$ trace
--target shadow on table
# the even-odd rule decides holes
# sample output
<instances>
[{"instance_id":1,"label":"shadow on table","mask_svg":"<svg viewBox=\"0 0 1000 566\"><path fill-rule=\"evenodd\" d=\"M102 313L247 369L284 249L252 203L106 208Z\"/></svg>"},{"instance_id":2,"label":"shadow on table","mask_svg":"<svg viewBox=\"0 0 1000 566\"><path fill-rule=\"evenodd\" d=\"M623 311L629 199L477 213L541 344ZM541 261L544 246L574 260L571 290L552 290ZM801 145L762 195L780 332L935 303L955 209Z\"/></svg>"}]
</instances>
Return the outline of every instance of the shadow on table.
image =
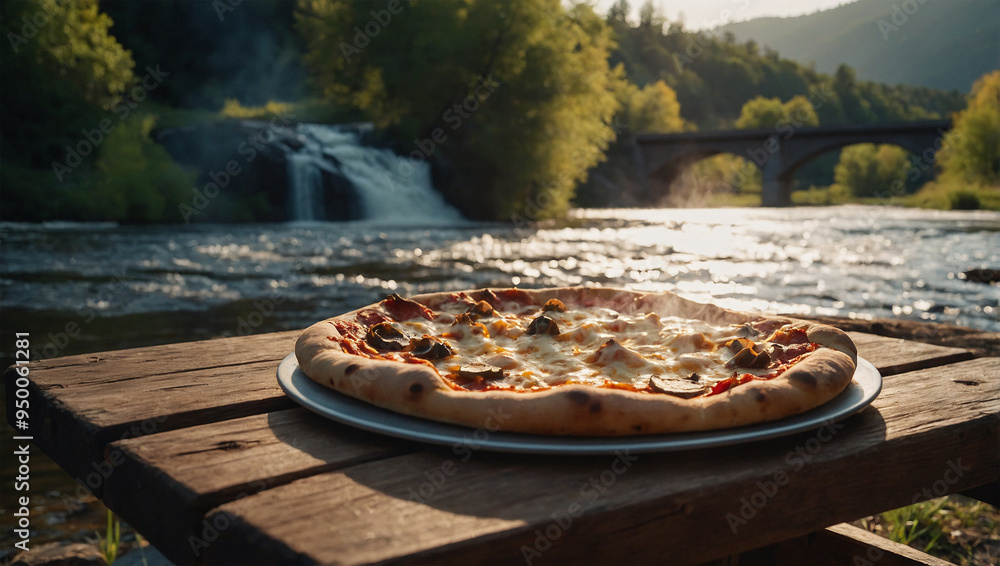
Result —
<instances>
[{"instance_id":1,"label":"shadow on table","mask_svg":"<svg viewBox=\"0 0 1000 566\"><path fill-rule=\"evenodd\" d=\"M488 452L473 441L442 446L392 439L310 415L307 433L313 441L302 442L303 429L271 426L276 437L318 459L339 466L326 474L339 475L368 490L409 502L464 516L501 518L535 524L543 517L584 514L604 506L627 506L634 501L657 501L662 514L693 513L703 504L715 507L728 500L734 510L740 509L741 500L763 490L768 502L787 499L794 505L792 494L813 488L798 479L807 475L810 483L825 478L832 482L863 480L864 470L854 469L887 438L885 421L877 408L870 406L861 412L838 423L829 423L814 430L785 437L739 445L660 453L634 454L625 450L602 456L557 456ZM338 452L346 437L352 443L379 447L379 454L338 465L344 455ZM324 436L339 442L321 442Z\"/></svg>"}]
</instances>

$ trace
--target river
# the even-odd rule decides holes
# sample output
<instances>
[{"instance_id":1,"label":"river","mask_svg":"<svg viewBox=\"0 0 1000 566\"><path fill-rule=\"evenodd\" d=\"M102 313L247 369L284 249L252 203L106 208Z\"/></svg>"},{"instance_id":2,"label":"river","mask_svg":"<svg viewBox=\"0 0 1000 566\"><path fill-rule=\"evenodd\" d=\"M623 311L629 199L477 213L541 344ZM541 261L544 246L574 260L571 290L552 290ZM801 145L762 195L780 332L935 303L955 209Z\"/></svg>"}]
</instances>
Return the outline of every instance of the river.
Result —
<instances>
[{"instance_id":1,"label":"river","mask_svg":"<svg viewBox=\"0 0 1000 566\"><path fill-rule=\"evenodd\" d=\"M759 209L643 209L575 210L565 222L530 227L462 222L407 226L370 222L140 227L78 224L0 226L0 286L5 331L31 331L38 357L297 328L377 300L392 292L403 294L497 286L543 287L569 285L598 285L675 292L686 297L741 310L860 317L899 317L951 323L987 330L1000 331L1000 287L964 281L959 274L971 268L1000 269L1000 214L993 212L950 212L878 207L848 206L823 208Z\"/></svg>"},{"instance_id":2,"label":"river","mask_svg":"<svg viewBox=\"0 0 1000 566\"><path fill-rule=\"evenodd\" d=\"M595 285L672 291L688 298L740 310L859 317L902 317L1000 331L1000 287L965 281L959 275L970 268L1000 269L1000 213L932 211L881 207L847 206L779 209L643 209L575 210L566 221L523 227L455 221L408 224L371 222L164 226L142 227L86 224L0 225L0 292L4 362L9 363L13 332L31 332L34 358L236 335L303 328L316 321L373 302L394 291L401 294L515 285L526 288L571 285ZM69 526L75 515L63 495L75 491L67 476L45 466L38 471L48 536L53 537L91 526Z\"/></svg>"}]
</instances>

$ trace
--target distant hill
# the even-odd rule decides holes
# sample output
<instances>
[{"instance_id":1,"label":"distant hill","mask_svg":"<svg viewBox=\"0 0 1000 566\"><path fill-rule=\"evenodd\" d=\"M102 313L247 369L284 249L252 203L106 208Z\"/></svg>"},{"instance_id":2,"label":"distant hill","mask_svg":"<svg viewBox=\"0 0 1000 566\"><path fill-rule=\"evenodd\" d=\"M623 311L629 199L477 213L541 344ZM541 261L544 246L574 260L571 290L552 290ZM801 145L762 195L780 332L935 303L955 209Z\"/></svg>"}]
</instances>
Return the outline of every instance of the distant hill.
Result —
<instances>
[{"instance_id":1,"label":"distant hill","mask_svg":"<svg viewBox=\"0 0 1000 566\"><path fill-rule=\"evenodd\" d=\"M968 92L976 79L988 71L1000 68L1000 0L861 0L832 9L793 18L760 18L724 26L718 29L719 33L732 32L740 42L751 40L775 50L782 56L804 63L814 62L817 72L832 73L840 63L846 63L856 70L858 78L892 84L905 84Z\"/></svg>"}]
</instances>

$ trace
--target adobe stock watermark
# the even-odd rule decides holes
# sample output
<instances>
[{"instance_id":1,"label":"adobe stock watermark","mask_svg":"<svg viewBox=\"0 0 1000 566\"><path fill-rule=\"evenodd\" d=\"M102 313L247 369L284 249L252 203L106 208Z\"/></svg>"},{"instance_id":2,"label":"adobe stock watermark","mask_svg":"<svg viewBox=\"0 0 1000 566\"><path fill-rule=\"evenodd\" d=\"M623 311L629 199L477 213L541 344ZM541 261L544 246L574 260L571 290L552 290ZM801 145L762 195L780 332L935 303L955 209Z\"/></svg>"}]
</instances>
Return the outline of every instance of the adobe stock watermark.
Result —
<instances>
[{"instance_id":1,"label":"adobe stock watermark","mask_svg":"<svg viewBox=\"0 0 1000 566\"><path fill-rule=\"evenodd\" d=\"M255 333L260 326L269 318L277 312L277 306L285 302L286 297L278 292L276 292L271 295L262 299L255 299L251 304L253 308L244 315L237 316L236 321L235 332L226 331L221 334L221 337L226 338L234 336L248 336Z\"/></svg>"},{"instance_id":2,"label":"adobe stock watermark","mask_svg":"<svg viewBox=\"0 0 1000 566\"><path fill-rule=\"evenodd\" d=\"M554 204L557 197L557 190L552 186L558 183L554 183L544 187L532 197L524 197L523 202L519 212L511 212L510 219L515 233L520 237L526 237L530 232L532 224L541 220L543 211L547 209ZM630 135L629 124L620 122L616 116L610 125L616 139L623 134ZM571 162L575 163L588 159L586 152L578 149L572 153ZM566 180L569 176L564 176L562 180Z\"/></svg>"},{"instance_id":3,"label":"adobe stock watermark","mask_svg":"<svg viewBox=\"0 0 1000 566\"><path fill-rule=\"evenodd\" d=\"M52 14L45 9L45 4L41 8L29 16L22 16L20 34L18 34L12 31L7 33L7 38L11 45L15 54L19 54L20 48L26 44L38 34L41 28L45 27L50 23Z\"/></svg>"},{"instance_id":4,"label":"adobe stock watermark","mask_svg":"<svg viewBox=\"0 0 1000 566\"><path fill-rule=\"evenodd\" d=\"M946 495L950 492L950 486L957 484L966 473L973 468L962 465L960 457L955 461L950 460L946 462L946 467L941 478L935 481L929 486L924 488L913 496L911 503L915 504L921 501L927 500Z\"/></svg>"},{"instance_id":5,"label":"adobe stock watermark","mask_svg":"<svg viewBox=\"0 0 1000 566\"><path fill-rule=\"evenodd\" d=\"M83 138L74 145L65 145L66 152L63 162L53 161L51 167L55 176L60 183L79 166L83 163L84 158L92 154L96 148L102 144L106 136L112 133L118 125L109 118L104 118L98 123L96 128L90 129L84 128L81 132ZM139 103L146 99L149 92L156 89L171 73L162 70L158 64L154 67L146 66L146 74L132 90L114 102L110 107L120 122L126 120Z\"/></svg>"},{"instance_id":6,"label":"adobe stock watermark","mask_svg":"<svg viewBox=\"0 0 1000 566\"><path fill-rule=\"evenodd\" d=\"M481 108L481 104L489 98L502 83L494 80L492 74L485 77L480 76L475 86L465 98L459 103L455 103L442 114L441 120L447 124L451 131L458 130L473 114ZM418 148L407 155L411 160L420 163L424 162L435 153L439 145L446 143L448 139L447 131L442 127L437 127L431 131L429 137L421 139L413 139L414 145ZM395 172L386 171L385 179L394 190L398 182L407 179L414 174L415 168L411 162L406 160L399 160Z\"/></svg>"},{"instance_id":7,"label":"adobe stock watermark","mask_svg":"<svg viewBox=\"0 0 1000 566\"><path fill-rule=\"evenodd\" d=\"M489 408L483 425L451 446L452 452L462 463L467 462L471 459L475 451L479 450L489 438L491 434L497 432L503 424L512 416L503 412L502 408ZM424 471L423 477L427 479L418 485L416 489L411 487L407 490L410 500L418 503L425 504L436 495L439 490L443 488L448 479L456 474L458 467L454 460L448 459L437 466Z\"/></svg>"},{"instance_id":8,"label":"adobe stock watermark","mask_svg":"<svg viewBox=\"0 0 1000 566\"><path fill-rule=\"evenodd\" d=\"M945 470L941 478L935 481L929 486L914 494L910 504L914 504L946 495L950 492L950 486L956 485L971 467L962 465L960 457L957 461L947 460ZM885 554L882 550L869 544L864 556L855 554L852 558L852 564L856 566L874 566Z\"/></svg>"},{"instance_id":9,"label":"adobe stock watermark","mask_svg":"<svg viewBox=\"0 0 1000 566\"><path fill-rule=\"evenodd\" d=\"M83 328L92 323L97 317L97 309L90 304L106 304L111 302L116 294L122 291L134 277L126 275L125 269L121 268L113 277L99 287L97 293L75 311L79 318L66 322L62 328L47 334L47 341L36 347L32 351L32 360L41 360L53 358L62 355L70 344L82 334Z\"/></svg>"},{"instance_id":10,"label":"adobe stock watermark","mask_svg":"<svg viewBox=\"0 0 1000 566\"><path fill-rule=\"evenodd\" d=\"M236 152L243 157L242 162L235 159L229 160L223 169L210 171L208 176L211 180L203 186L200 191L198 187L192 188L193 196L190 204L182 203L178 205L178 209L185 223L190 224L193 217L200 215L219 194L221 190L229 186L232 180L244 171L244 166L249 165L257 156L258 152L263 150L264 146L274 141L274 131L280 127L289 125L296 116L290 113L284 113L274 116L268 123L268 127L261 128L255 133L248 136L237 145ZM278 125L279 120L283 126Z\"/></svg>"},{"instance_id":11,"label":"adobe stock watermark","mask_svg":"<svg viewBox=\"0 0 1000 566\"><path fill-rule=\"evenodd\" d=\"M919 154L911 154L906 172L906 181L897 179L890 186L887 190L880 191L874 195L883 202L887 202L896 197L903 195L906 191L906 182L915 182L920 176L934 165L941 150L947 147L946 135L950 132L942 127L936 130L938 134L933 144L925 149ZM962 137L956 134L955 141L959 141Z\"/></svg>"},{"instance_id":12,"label":"adobe stock watermark","mask_svg":"<svg viewBox=\"0 0 1000 566\"><path fill-rule=\"evenodd\" d=\"M925 4L928 0L905 0L900 4L891 5L889 21L882 19L877 20L877 26L883 37L883 41L888 41L890 33L896 32L909 21L910 17L914 15L919 9L921 5Z\"/></svg>"},{"instance_id":13,"label":"adobe stock watermark","mask_svg":"<svg viewBox=\"0 0 1000 566\"><path fill-rule=\"evenodd\" d=\"M236 8L242 4L245 0L213 0L212 6L218 17L220 22L224 22L226 15L231 12L234 12Z\"/></svg>"},{"instance_id":14,"label":"adobe stock watermark","mask_svg":"<svg viewBox=\"0 0 1000 566\"><path fill-rule=\"evenodd\" d=\"M353 45L342 41L339 46L346 61L350 62L352 56L357 55L370 44L372 40L380 34L390 23L393 15L399 14L403 9L399 0L388 0L385 9L369 11L372 19L363 26L363 28L355 26L354 30Z\"/></svg>"},{"instance_id":15,"label":"adobe stock watermark","mask_svg":"<svg viewBox=\"0 0 1000 566\"><path fill-rule=\"evenodd\" d=\"M212 516L210 521L207 516L200 524L201 529L198 535L189 535L187 541L195 557L200 557L202 552L218 539L219 535L230 527L236 518L232 512L225 510ZM276 480L272 477L251 482L247 485L252 491L241 491L232 499L238 505L240 501L252 495L263 492Z\"/></svg>"},{"instance_id":16,"label":"adobe stock watermark","mask_svg":"<svg viewBox=\"0 0 1000 566\"><path fill-rule=\"evenodd\" d=\"M751 162L762 170L774 154L778 152L781 147L779 137L784 140L791 139L797 130L805 126L805 122L809 117L808 109L799 106L785 116L773 126L775 134L769 137L760 147L745 151L750 160L745 163L743 168L733 177L732 187L738 189L747 183L753 175L753 168ZM825 91L814 85L809 90L807 101L813 111L820 109L835 93L829 90Z\"/></svg>"},{"instance_id":17,"label":"adobe stock watermark","mask_svg":"<svg viewBox=\"0 0 1000 566\"><path fill-rule=\"evenodd\" d=\"M702 32L692 33L693 37L689 38L684 54L672 53L674 61L678 69L682 69L684 65L692 63L704 53L706 48L712 47L714 39L718 37L719 29L733 20L735 13L728 8L724 8L717 19L703 21L703 29L714 30L711 34ZM750 0L731 0L732 5L738 5L741 12L745 11L750 6Z\"/></svg>"},{"instance_id":18,"label":"adobe stock watermark","mask_svg":"<svg viewBox=\"0 0 1000 566\"><path fill-rule=\"evenodd\" d=\"M526 564L531 566L533 560L540 557L552 547L553 543L563 536L571 528L574 521L582 515L586 508L593 506L617 481L624 474L639 460L638 456L630 455L627 450L615 451L615 457L610 466L581 486L578 493L584 503L575 500L569 503L564 510L555 511L549 516L552 520L544 529L540 528L534 531L536 537L532 546L522 545L520 551Z\"/></svg>"},{"instance_id":19,"label":"adobe stock watermark","mask_svg":"<svg viewBox=\"0 0 1000 566\"><path fill-rule=\"evenodd\" d=\"M740 528L754 518L759 510L766 506L771 499L776 496L780 488L790 483L791 477L784 469L780 469L775 472L770 480L759 481L755 484L758 489L749 495L740 499L740 506L736 512L729 512L724 516L734 536ZM822 449L825 444L833 440L837 432L843 429L845 425L831 421L824 424L813 437L786 453L784 460L792 469L796 473L802 470Z\"/></svg>"},{"instance_id":20,"label":"adobe stock watermark","mask_svg":"<svg viewBox=\"0 0 1000 566\"><path fill-rule=\"evenodd\" d=\"M74 478L77 483L76 494L77 498L82 500L91 495L105 483L112 475L116 468L122 465L125 461L125 457L121 450L116 447L111 447L103 461L92 461L91 465L94 471L89 473L83 478ZM167 420L167 416L158 416L145 419L138 424L134 424L120 436L119 440L147 435L157 432L159 426Z\"/></svg>"}]
</instances>

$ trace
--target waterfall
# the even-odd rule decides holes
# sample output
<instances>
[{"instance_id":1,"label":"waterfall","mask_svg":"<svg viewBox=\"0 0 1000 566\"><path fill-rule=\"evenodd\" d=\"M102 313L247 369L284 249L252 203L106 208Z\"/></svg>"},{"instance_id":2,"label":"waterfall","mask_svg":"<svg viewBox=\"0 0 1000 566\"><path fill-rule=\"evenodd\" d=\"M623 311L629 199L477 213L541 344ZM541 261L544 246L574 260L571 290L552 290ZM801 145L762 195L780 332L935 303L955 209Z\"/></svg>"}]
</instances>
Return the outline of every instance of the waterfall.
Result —
<instances>
[{"instance_id":1,"label":"waterfall","mask_svg":"<svg viewBox=\"0 0 1000 566\"><path fill-rule=\"evenodd\" d=\"M287 171L289 191L289 215L291 219L299 221L312 221L321 219L323 205L322 192L322 176L320 170L315 161L315 157L311 155L294 153L287 155Z\"/></svg>"},{"instance_id":2,"label":"waterfall","mask_svg":"<svg viewBox=\"0 0 1000 566\"><path fill-rule=\"evenodd\" d=\"M427 162L398 156L389 150L364 146L360 142L358 132L332 125L298 124L296 131L303 146L297 150L287 149L290 218L294 220L322 220L324 207L323 176L324 171L347 179L354 188L365 220L412 224L434 224L460 221L463 217L432 187L430 166Z\"/></svg>"}]
</instances>

